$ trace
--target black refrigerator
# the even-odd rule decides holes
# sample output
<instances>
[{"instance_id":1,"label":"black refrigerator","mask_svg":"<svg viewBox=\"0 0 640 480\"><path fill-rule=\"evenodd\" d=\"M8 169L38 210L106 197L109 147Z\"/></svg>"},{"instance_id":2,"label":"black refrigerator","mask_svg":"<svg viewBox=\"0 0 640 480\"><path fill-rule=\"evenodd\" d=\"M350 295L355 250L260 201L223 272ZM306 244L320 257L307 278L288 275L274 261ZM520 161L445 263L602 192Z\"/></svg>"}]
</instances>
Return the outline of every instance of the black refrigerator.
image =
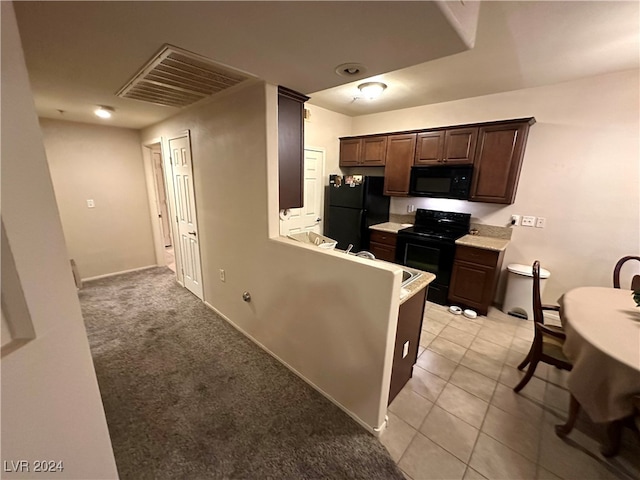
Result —
<instances>
[{"instance_id":1,"label":"black refrigerator","mask_svg":"<svg viewBox=\"0 0 640 480\"><path fill-rule=\"evenodd\" d=\"M377 177L357 175L330 175L325 228L325 235L337 241L337 248L345 250L349 244L353 244L353 252L369 249L369 226L389 221L390 198L383 195L384 177Z\"/></svg>"}]
</instances>

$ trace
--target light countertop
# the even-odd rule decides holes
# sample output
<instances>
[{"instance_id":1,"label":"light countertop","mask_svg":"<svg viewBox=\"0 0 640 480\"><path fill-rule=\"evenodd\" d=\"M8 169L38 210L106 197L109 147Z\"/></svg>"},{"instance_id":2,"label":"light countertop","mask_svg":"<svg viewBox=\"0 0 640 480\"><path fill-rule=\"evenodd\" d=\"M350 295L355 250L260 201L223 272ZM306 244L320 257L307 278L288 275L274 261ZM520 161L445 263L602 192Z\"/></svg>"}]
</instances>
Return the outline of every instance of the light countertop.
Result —
<instances>
[{"instance_id":1,"label":"light countertop","mask_svg":"<svg viewBox=\"0 0 640 480\"><path fill-rule=\"evenodd\" d=\"M412 224L406 223L385 222L379 224L373 225L368 228L375 230L391 233L398 233L399 230L412 226Z\"/></svg>"},{"instance_id":2,"label":"light countertop","mask_svg":"<svg viewBox=\"0 0 640 480\"><path fill-rule=\"evenodd\" d=\"M418 270L407 267L402 267L408 270L420 272L421 276L417 278L406 286L401 288L401 297L400 304L402 304L422 289L426 287L435 280L436 276L431 273Z\"/></svg>"},{"instance_id":3,"label":"light countertop","mask_svg":"<svg viewBox=\"0 0 640 480\"><path fill-rule=\"evenodd\" d=\"M511 240L506 239L477 235L470 235L470 234L462 237L455 241L456 245L459 245L472 247L495 251L504 251Z\"/></svg>"}]
</instances>

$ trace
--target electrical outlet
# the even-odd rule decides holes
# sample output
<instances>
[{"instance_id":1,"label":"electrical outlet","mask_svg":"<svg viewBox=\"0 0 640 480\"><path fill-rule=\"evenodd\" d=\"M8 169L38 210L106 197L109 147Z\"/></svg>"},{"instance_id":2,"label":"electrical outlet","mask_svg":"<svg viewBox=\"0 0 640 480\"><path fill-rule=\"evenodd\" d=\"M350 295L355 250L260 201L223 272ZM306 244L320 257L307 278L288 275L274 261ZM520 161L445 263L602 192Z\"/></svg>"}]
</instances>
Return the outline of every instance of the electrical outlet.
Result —
<instances>
[{"instance_id":1,"label":"electrical outlet","mask_svg":"<svg viewBox=\"0 0 640 480\"><path fill-rule=\"evenodd\" d=\"M520 225L520 215L511 215L511 224L512 226L516 226Z\"/></svg>"},{"instance_id":2,"label":"electrical outlet","mask_svg":"<svg viewBox=\"0 0 640 480\"><path fill-rule=\"evenodd\" d=\"M544 217L538 217L535 226L538 228L545 228L546 224L546 218Z\"/></svg>"},{"instance_id":3,"label":"electrical outlet","mask_svg":"<svg viewBox=\"0 0 640 480\"><path fill-rule=\"evenodd\" d=\"M522 226L525 226L532 227L535 225L536 217L534 216L523 216L522 219Z\"/></svg>"},{"instance_id":4,"label":"electrical outlet","mask_svg":"<svg viewBox=\"0 0 640 480\"><path fill-rule=\"evenodd\" d=\"M85 202L87 202L87 207L89 208L93 208L95 207L95 203L93 199L89 199Z\"/></svg>"},{"instance_id":5,"label":"electrical outlet","mask_svg":"<svg viewBox=\"0 0 640 480\"><path fill-rule=\"evenodd\" d=\"M224 269L220 269L219 272L220 281L225 282L225 271Z\"/></svg>"},{"instance_id":6,"label":"electrical outlet","mask_svg":"<svg viewBox=\"0 0 640 480\"><path fill-rule=\"evenodd\" d=\"M407 213L411 213L415 212L415 205L408 205L407 208Z\"/></svg>"}]
</instances>

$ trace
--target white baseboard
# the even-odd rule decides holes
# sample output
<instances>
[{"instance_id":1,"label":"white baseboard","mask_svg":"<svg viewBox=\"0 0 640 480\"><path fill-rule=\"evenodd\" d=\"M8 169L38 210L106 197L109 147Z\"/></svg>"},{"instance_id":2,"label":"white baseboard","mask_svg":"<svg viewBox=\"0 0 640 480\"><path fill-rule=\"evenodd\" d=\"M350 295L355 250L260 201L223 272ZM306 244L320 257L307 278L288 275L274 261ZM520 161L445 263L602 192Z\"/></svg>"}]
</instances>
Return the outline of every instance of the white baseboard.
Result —
<instances>
[{"instance_id":1,"label":"white baseboard","mask_svg":"<svg viewBox=\"0 0 640 480\"><path fill-rule=\"evenodd\" d=\"M155 265L151 265L143 267L116 272L101 275L90 277L82 278L83 282L106 278L127 273L129 273L148 269L160 266L156 264Z\"/></svg>"},{"instance_id":2,"label":"white baseboard","mask_svg":"<svg viewBox=\"0 0 640 480\"><path fill-rule=\"evenodd\" d=\"M378 427L372 427L368 425L331 396L320 388L277 355L271 351L233 322L226 316L206 301L202 302L242 334L249 339L264 351L270 355L310 386L347 414L369 432L378 438L386 428L387 424L387 419Z\"/></svg>"}]
</instances>

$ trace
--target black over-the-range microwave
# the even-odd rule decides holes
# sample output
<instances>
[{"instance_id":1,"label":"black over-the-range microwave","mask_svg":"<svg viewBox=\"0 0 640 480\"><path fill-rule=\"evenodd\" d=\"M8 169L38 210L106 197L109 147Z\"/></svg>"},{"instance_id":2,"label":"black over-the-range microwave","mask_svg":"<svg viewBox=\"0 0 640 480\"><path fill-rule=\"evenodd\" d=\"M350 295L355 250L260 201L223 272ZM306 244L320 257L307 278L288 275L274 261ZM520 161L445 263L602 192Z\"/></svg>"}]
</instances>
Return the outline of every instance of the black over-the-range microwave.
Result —
<instances>
[{"instance_id":1,"label":"black over-the-range microwave","mask_svg":"<svg viewBox=\"0 0 640 480\"><path fill-rule=\"evenodd\" d=\"M468 199L471 185L471 179L473 171L473 165L463 165L451 166L445 165L443 166L413 166L411 170L410 183L410 195L442 198Z\"/></svg>"}]
</instances>

